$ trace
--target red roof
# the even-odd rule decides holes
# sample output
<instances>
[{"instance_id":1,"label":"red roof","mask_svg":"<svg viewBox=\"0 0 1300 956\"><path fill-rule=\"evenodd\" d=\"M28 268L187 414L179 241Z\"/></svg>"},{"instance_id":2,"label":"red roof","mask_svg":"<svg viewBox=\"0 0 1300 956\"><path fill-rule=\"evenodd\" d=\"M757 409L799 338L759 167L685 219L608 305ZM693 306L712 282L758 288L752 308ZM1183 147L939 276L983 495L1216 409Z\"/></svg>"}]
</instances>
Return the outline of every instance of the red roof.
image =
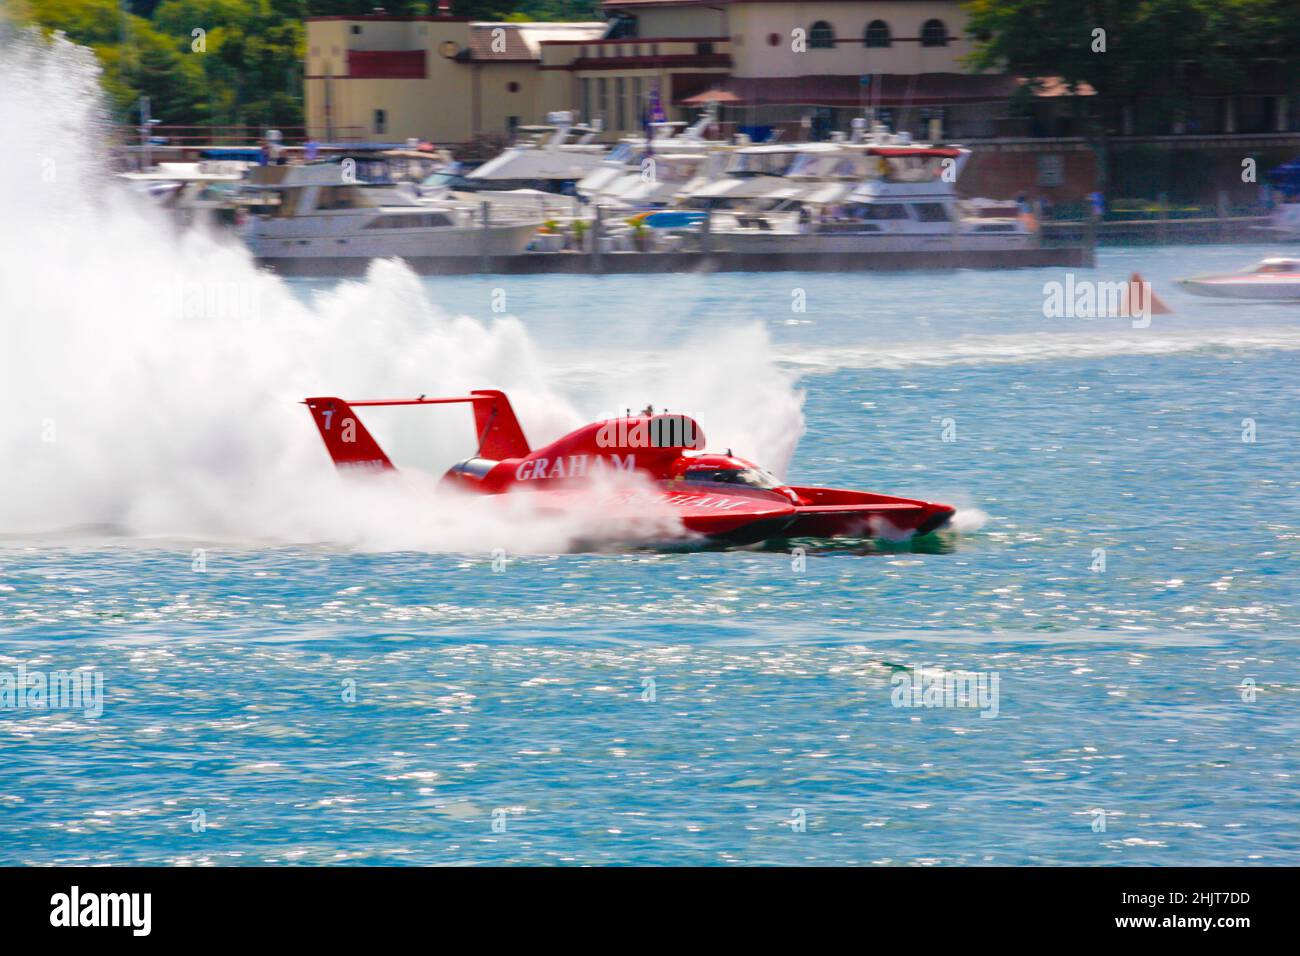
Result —
<instances>
[{"instance_id":1,"label":"red roof","mask_svg":"<svg viewBox=\"0 0 1300 956\"><path fill-rule=\"evenodd\" d=\"M627 7L652 7L701 5L718 6L726 5L731 0L621 0L602 0L601 7L609 9L617 9Z\"/></svg>"},{"instance_id":2,"label":"red roof","mask_svg":"<svg viewBox=\"0 0 1300 956\"><path fill-rule=\"evenodd\" d=\"M708 6L713 7L729 5L735 3L790 2L787 0L602 0L601 7L611 10L624 8L645 7L695 6Z\"/></svg>"},{"instance_id":3,"label":"red roof","mask_svg":"<svg viewBox=\"0 0 1300 956\"><path fill-rule=\"evenodd\" d=\"M458 22L463 23L470 22L476 19L471 17L461 17L446 15L400 15L371 13L370 14L334 15L308 16L304 18L304 22L327 22L331 21L354 22Z\"/></svg>"}]
</instances>

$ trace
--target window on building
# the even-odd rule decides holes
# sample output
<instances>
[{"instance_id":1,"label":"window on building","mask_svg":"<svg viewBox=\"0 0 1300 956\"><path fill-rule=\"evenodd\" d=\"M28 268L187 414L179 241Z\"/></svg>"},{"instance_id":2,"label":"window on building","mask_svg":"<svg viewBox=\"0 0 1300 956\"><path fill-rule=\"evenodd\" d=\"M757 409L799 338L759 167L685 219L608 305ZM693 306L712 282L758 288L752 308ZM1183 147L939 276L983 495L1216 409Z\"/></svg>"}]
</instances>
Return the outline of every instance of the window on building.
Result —
<instances>
[{"instance_id":1,"label":"window on building","mask_svg":"<svg viewBox=\"0 0 1300 956\"><path fill-rule=\"evenodd\" d=\"M615 81L616 113L616 129L621 131L627 129L626 120L626 83L624 77L618 77Z\"/></svg>"},{"instance_id":2,"label":"window on building","mask_svg":"<svg viewBox=\"0 0 1300 956\"><path fill-rule=\"evenodd\" d=\"M713 42L701 42L696 44L696 54L701 56L713 54L714 51Z\"/></svg>"},{"instance_id":3,"label":"window on building","mask_svg":"<svg viewBox=\"0 0 1300 956\"><path fill-rule=\"evenodd\" d=\"M808 45L810 49L834 49L834 34L833 29L827 21L817 21L809 28Z\"/></svg>"},{"instance_id":4,"label":"window on building","mask_svg":"<svg viewBox=\"0 0 1300 956\"><path fill-rule=\"evenodd\" d=\"M935 19L930 19L923 25L921 33L921 46L926 47L942 47L948 44L948 36L946 28L942 21Z\"/></svg>"},{"instance_id":5,"label":"window on building","mask_svg":"<svg viewBox=\"0 0 1300 956\"><path fill-rule=\"evenodd\" d=\"M362 27L359 25L352 25L351 30L352 35L362 35Z\"/></svg>"},{"instance_id":6,"label":"window on building","mask_svg":"<svg viewBox=\"0 0 1300 956\"><path fill-rule=\"evenodd\" d=\"M375 109L373 112L373 132L376 134L382 134L386 133L386 111L382 109Z\"/></svg>"},{"instance_id":7,"label":"window on building","mask_svg":"<svg viewBox=\"0 0 1300 956\"><path fill-rule=\"evenodd\" d=\"M606 34L606 38L610 39L633 38L639 36L639 29L638 22L635 16L624 13L615 14L614 19Z\"/></svg>"},{"instance_id":8,"label":"window on building","mask_svg":"<svg viewBox=\"0 0 1300 956\"><path fill-rule=\"evenodd\" d=\"M591 81L588 77L581 80L581 113L583 118L589 122L592 117L592 112Z\"/></svg>"},{"instance_id":9,"label":"window on building","mask_svg":"<svg viewBox=\"0 0 1300 956\"><path fill-rule=\"evenodd\" d=\"M610 113L609 108L608 83L606 78L600 78L597 82L599 117L603 120L608 120Z\"/></svg>"},{"instance_id":10,"label":"window on building","mask_svg":"<svg viewBox=\"0 0 1300 956\"><path fill-rule=\"evenodd\" d=\"M633 100L633 120L639 128L644 122L645 116L645 106L643 102L643 91L642 78L638 76L633 78L632 82Z\"/></svg>"},{"instance_id":11,"label":"window on building","mask_svg":"<svg viewBox=\"0 0 1300 956\"><path fill-rule=\"evenodd\" d=\"M871 48L889 48L892 42L889 28L886 22L882 20L873 20L866 26L864 37L864 46Z\"/></svg>"}]
</instances>

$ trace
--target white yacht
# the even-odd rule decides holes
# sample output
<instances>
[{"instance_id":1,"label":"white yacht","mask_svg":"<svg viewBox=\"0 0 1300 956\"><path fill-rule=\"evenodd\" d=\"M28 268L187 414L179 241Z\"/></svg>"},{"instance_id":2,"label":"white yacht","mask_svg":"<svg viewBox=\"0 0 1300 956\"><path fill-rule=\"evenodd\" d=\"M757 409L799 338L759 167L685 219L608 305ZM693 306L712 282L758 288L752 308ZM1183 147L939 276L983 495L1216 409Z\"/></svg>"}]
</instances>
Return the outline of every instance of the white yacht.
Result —
<instances>
[{"instance_id":1,"label":"white yacht","mask_svg":"<svg viewBox=\"0 0 1300 956\"><path fill-rule=\"evenodd\" d=\"M162 162L147 171L124 172L117 175L132 192L147 196L170 214L177 223L185 226L208 225L228 225L233 218L233 199L248 168L248 163L233 161L203 161L199 162Z\"/></svg>"},{"instance_id":2,"label":"white yacht","mask_svg":"<svg viewBox=\"0 0 1300 956\"><path fill-rule=\"evenodd\" d=\"M260 200L238 228L257 259L278 267L363 265L369 259L395 257L411 260L457 256L510 255L524 252L542 221L533 218L505 219L492 215L485 224L480 210L466 204L420 202L402 187L357 182L348 165L330 162L293 166L266 166L253 169L249 184Z\"/></svg>"},{"instance_id":3,"label":"white yacht","mask_svg":"<svg viewBox=\"0 0 1300 956\"><path fill-rule=\"evenodd\" d=\"M518 127L517 131L527 137L458 180L444 184L455 190L504 190L531 189L555 193L572 194L574 185L601 164L607 153L606 147L592 141L600 131L600 125L584 126L576 125L572 114L566 110L549 113L547 125ZM435 186L439 183L426 181L426 185Z\"/></svg>"},{"instance_id":4,"label":"white yacht","mask_svg":"<svg viewBox=\"0 0 1300 956\"><path fill-rule=\"evenodd\" d=\"M707 132L716 121L716 109L703 112L695 123L688 127L682 121L650 123L648 139L643 136L623 138L598 167L576 184L576 192L590 203L630 209L647 209L671 204L683 189L699 175L707 158L713 153L730 148L727 142L707 139Z\"/></svg>"},{"instance_id":5,"label":"white yacht","mask_svg":"<svg viewBox=\"0 0 1300 956\"><path fill-rule=\"evenodd\" d=\"M718 248L738 252L858 253L875 251L918 252L935 249L1002 250L1025 248L1037 243L1037 224L1014 203L979 200L962 201L956 196L955 183L971 152L963 147L876 142L867 145L853 158L829 156L830 171L813 160L817 153L805 151L805 162L791 167L782 184L768 189L765 194L772 203L769 210L736 215L734 225L722 220L714 228ZM866 163L870 174L855 183L859 162Z\"/></svg>"},{"instance_id":6,"label":"white yacht","mask_svg":"<svg viewBox=\"0 0 1300 956\"><path fill-rule=\"evenodd\" d=\"M740 146L729 153L716 157L713 163L700 170L699 176L682 190L679 201L683 205L696 208L729 209L767 209L776 201L772 195L773 191L785 185L785 177L800 157L808 152L834 148L831 144L815 143L776 143L753 146Z\"/></svg>"}]
</instances>

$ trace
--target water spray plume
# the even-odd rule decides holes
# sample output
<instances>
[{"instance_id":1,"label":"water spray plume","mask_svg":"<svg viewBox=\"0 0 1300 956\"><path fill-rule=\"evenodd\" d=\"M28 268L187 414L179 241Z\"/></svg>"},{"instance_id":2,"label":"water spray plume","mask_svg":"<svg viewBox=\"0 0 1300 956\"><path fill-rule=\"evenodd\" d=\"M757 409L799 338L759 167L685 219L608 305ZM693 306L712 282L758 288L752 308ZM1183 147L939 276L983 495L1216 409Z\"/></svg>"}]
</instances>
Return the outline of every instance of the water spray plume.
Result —
<instances>
[{"instance_id":1,"label":"water spray plume","mask_svg":"<svg viewBox=\"0 0 1300 956\"><path fill-rule=\"evenodd\" d=\"M233 236L177 230L158 209L117 185L107 164L107 122L94 54L65 40L12 30L0 36L0 128L22 131L34 148L0 152L1 311L5 322L0 371L6 415L0 418L0 531L33 535L77 527L107 528L124 536L199 539L251 544L321 542L364 548L426 550L560 550L593 536L590 520L540 521L529 528L507 513L495 527L433 490L438 473L475 450L468 412L367 416L367 423L398 466L418 466L381 486L342 481L331 466L300 399L321 393L363 397L464 393L476 387L507 391L530 440L551 441L632 393L694 412L720 440L784 467L803 424L791 377L777 371L765 335L756 327L727 333L720 342L695 342L670 359L668 375L630 375L614 392L585 395L581 408L555 384L564 377L546 364L522 323L510 316L488 323L449 314L430 302L426 285L399 261L376 261L365 278L310 296L260 269ZM708 373L727 354L744 377L740 388Z\"/></svg>"}]
</instances>

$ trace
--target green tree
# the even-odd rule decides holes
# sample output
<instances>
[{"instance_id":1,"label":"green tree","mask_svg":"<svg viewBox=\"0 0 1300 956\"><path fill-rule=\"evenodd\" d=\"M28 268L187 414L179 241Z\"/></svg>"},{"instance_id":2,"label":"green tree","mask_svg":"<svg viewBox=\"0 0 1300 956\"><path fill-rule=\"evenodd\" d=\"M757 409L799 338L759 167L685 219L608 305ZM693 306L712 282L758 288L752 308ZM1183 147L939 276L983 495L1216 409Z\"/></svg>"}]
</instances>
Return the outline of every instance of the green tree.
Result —
<instances>
[{"instance_id":1,"label":"green tree","mask_svg":"<svg viewBox=\"0 0 1300 956\"><path fill-rule=\"evenodd\" d=\"M1086 136L1093 140L1105 181L1108 161L1106 140L1122 102L1141 104L1155 115L1172 118L1189 108L1194 90L1200 85L1229 91L1245 87L1249 74L1272 73L1275 81L1295 89L1300 80L1300 34L1293 0L1085 0L1069 3L1058 0L972 0L964 5L969 15L968 30L977 45L967 65L976 70L995 69L1027 78L1019 97L1027 100L1044 77L1061 77L1073 92L1088 84L1096 95L1071 97L1071 107Z\"/></svg>"},{"instance_id":2,"label":"green tree","mask_svg":"<svg viewBox=\"0 0 1300 956\"><path fill-rule=\"evenodd\" d=\"M62 30L71 40L94 48L104 69L103 84L120 122L136 122L139 97L149 96L152 116L167 125L301 126L305 17L371 14L378 3L394 15L427 15L437 10L437 0L13 0L20 18L33 20L49 31ZM599 0L453 0L454 15L497 20L512 18L563 20L596 18Z\"/></svg>"},{"instance_id":3,"label":"green tree","mask_svg":"<svg viewBox=\"0 0 1300 956\"><path fill-rule=\"evenodd\" d=\"M1282 66L1279 75L1296 78L1300 65L1294 0L1086 0L1067 4L1054 0L972 0L964 5L969 15L968 32L976 38L976 49L968 64L975 69L1000 69L1029 78L1062 77L1073 90L1085 82L1096 91L1098 107L1114 97L1158 97L1170 108L1186 107L1189 97L1187 81L1193 75L1229 89L1242 85L1249 64L1268 60Z\"/></svg>"}]
</instances>

